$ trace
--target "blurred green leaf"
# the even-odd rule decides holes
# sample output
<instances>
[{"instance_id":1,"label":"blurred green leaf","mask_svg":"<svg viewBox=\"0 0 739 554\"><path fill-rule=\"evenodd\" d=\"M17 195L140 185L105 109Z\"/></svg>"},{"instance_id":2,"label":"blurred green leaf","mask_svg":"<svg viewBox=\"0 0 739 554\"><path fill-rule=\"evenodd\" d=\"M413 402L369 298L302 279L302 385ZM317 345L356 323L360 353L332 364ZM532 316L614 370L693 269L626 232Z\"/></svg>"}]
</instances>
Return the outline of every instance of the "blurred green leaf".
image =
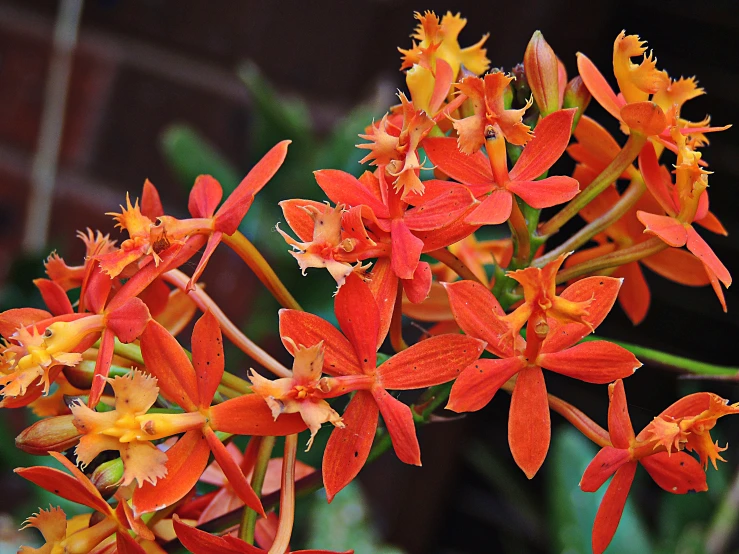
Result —
<instances>
[{"instance_id":1,"label":"blurred green leaf","mask_svg":"<svg viewBox=\"0 0 739 554\"><path fill-rule=\"evenodd\" d=\"M354 481L342 490L329 505L326 501L325 491L318 491L314 496L314 504L311 510L311 518L307 532L306 549L323 549L339 551L353 549L358 554L402 554L402 550L395 547L381 544L378 540L366 501L359 485Z\"/></svg>"},{"instance_id":2,"label":"blurred green leaf","mask_svg":"<svg viewBox=\"0 0 739 554\"><path fill-rule=\"evenodd\" d=\"M580 490L578 483L584 471L597 452L597 448L574 428L566 428L554 434L550 456L552 461L549 466L549 499L551 532L555 546L552 551L573 554L588 554L592 553L591 540L592 526L599 506L608 485L604 485L595 493L587 493ZM619 527L606 553L611 554L629 554L633 553L650 554L652 550L645 526L635 511L633 503L630 499L626 504Z\"/></svg>"}]
</instances>

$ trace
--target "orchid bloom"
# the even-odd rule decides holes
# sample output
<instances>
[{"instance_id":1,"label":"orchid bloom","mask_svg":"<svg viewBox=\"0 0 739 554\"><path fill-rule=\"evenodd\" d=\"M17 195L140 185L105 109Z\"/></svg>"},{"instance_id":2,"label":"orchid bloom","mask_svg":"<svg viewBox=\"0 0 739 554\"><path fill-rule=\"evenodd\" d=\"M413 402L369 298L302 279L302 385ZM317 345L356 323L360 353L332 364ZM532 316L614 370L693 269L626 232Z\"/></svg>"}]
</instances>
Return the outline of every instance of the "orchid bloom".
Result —
<instances>
[{"instance_id":1,"label":"orchid bloom","mask_svg":"<svg viewBox=\"0 0 739 554\"><path fill-rule=\"evenodd\" d=\"M474 338L457 335L444 335L423 341L399 353L377 366L377 350L386 335L381 334L380 311L369 287L357 276L352 273L336 295L334 308L342 333L316 315L290 310L280 310L280 333L288 350L297 344L324 344L323 372L331 376L326 382L327 395L336 396L356 390L342 417L344 426L335 428L329 439L323 459L323 477L329 501L357 475L367 460L381 413L397 456L405 463L420 465L420 451L410 408L388 393L386 389L401 390L421 388L450 381L468 364L479 357L485 343Z\"/></svg>"},{"instance_id":2,"label":"orchid bloom","mask_svg":"<svg viewBox=\"0 0 739 554\"><path fill-rule=\"evenodd\" d=\"M587 468L580 483L582 491L593 492L599 489L609 477L613 476L596 515L592 537L593 550L597 554L601 554L609 544L618 526L639 462L660 487L670 493L677 494L707 490L706 477L703 468L710 460L716 467L716 460L724 460L718 455L721 450L711 439L710 431L715 425L717 419L726 415L739 413L739 404L728 405L728 401L710 393L695 393L680 399L661 413L639 434L635 436L630 420L623 382L619 380L609 386L610 404L608 414L608 422L611 444L603 447ZM697 452L700 462L684 450Z\"/></svg>"},{"instance_id":3,"label":"orchid bloom","mask_svg":"<svg viewBox=\"0 0 739 554\"><path fill-rule=\"evenodd\" d=\"M568 201L579 192L579 184L574 178L563 176L553 176L538 180L561 156L569 142L571 125L576 109L556 111L537 124L535 136L524 148L512 171L508 172L505 142L501 136L487 142L493 146L488 149L488 157L479 151L468 156L461 154L453 138L430 138L425 140L423 145L432 163L450 177L466 185L475 197L485 199L464 219L468 224L475 225L503 223L510 217L515 194L534 208L550 207Z\"/></svg>"},{"instance_id":4,"label":"orchid bloom","mask_svg":"<svg viewBox=\"0 0 739 554\"><path fill-rule=\"evenodd\" d=\"M606 277L591 277L576 282L559 295L554 295L554 277L563 260L563 256L539 270L532 268L509 274L524 285L525 302L516 311L506 316L496 298L481 284L468 281L445 284L454 316L458 324L468 335L486 341L486 349L500 359L481 359L470 364L454 382L447 409L457 412L477 411L487 405L502 385L515 376L516 380L511 401L508 429L509 444L515 461L530 479L534 476L546 457L550 440L550 415L542 367L585 382L602 384L630 375L641 365L630 352L608 341L577 342L601 324L615 301L622 280ZM527 340L517 333L528 320Z\"/></svg>"}]
</instances>

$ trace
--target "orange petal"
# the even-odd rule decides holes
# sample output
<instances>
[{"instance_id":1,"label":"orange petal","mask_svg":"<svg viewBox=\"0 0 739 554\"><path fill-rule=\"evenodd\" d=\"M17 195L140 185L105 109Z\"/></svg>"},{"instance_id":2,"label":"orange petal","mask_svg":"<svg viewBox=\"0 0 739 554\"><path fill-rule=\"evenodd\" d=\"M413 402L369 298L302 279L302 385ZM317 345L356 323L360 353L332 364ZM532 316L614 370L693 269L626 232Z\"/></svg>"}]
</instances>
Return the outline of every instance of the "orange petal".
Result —
<instances>
[{"instance_id":1,"label":"orange petal","mask_svg":"<svg viewBox=\"0 0 739 554\"><path fill-rule=\"evenodd\" d=\"M621 379L609 386L609 400L608 423L610 437L615 447L623 449L629 448L634 437L634 433L628 410L628 405L625 394L625 388Z\"/></svg>"},{"instance_id":2,"label":"orange petal","mask_svg":"<svg viewBox=\"0 0 739 554\"><path fill-rule=\"evenodd\" d=\"M542 367L561 374L590 383L605 384L617 379L628 377L634 373L636 369L642 365L631 352L615 344L605 341L588 341L558 352L540 354L537 361Z\"/></svg>"},{"instance_id":3,"label":"orange petal","mask_svg":"<svg viewBox=\"0 0 739 554\"><path fill-rule=\"evenodd\" d=\"M641 223L645 225L645 233L656 235L668 245L674 247L681 247L685 245L688 237L688 233L684 226L673 217L652 214L642 211L637 211L637 217Z\"/></svg>"},{"instance_id":4,"label":"orange petal","mask_svg":"<svg viewBox=\"0 0 739 554\"><path fill-rule=\"evenodd\" d=\"M630 461L630 454L627 449L615 448L610 446L606 446L600 450L588 466L585 471L579 485L584 492L596 492L602 485L609 478L621 467Z\"/></svg>"},{"instance_id":5,"label":"orange petal","mask_svg":"<svg viewBox=\"0 0 739 554\"><path fill-rule=\"evenodd\" d=\"M298 413L283 413L275 420L269 407L261 396L254 394L250 394L228 400L213 406L209 409L211 427L215 430L236 434L254 436L283 436L303 431L307 427Z\"/></svg>"},{"instance_id":6,"label":"orange petal","mask_svg":"<svg viewBox=\"0 0 739 554\"><path fill-rule=\"evenodd\" d=\"M519 371L511 401L508 425L508 439L511 452L516 463L524 472L529 479L533 478L543 463L549 448L551 429L550 417L547 393L542 370L538 367L526 367Z\"/></svg>"},{"instance_id":7,"label":"orange petal","mask_svg":"<svg viewBox=\"0 0 739 554\"><path fill-rule=\"evenodd\" d=\"M710 247L695 230L691 225L687 229L687 249L702 261L705 265L711 269L727 289L732 283L732 278L728 270L718 258Z\"/></svg>"},{"instance_id":8,"label":"orange petal","mask_svg":"<svg viewBox=\"0 0 739 554\"><path fill-rule=\"evenodd\" d=\"M633 131L638 132L646 136L653 136L658 135L664 131L667 125L667 119L665 114L661 108L653 102L646 101L628 104L621 109L620 117L629 128Z\"/></svg>"},{"instance_id":9,"label":"orange petal","mask_svg":"<svg viewBox=\"0 0 739 554\"><path fill-rule=\"evenodd\" d=\"M523 368L523 361L517 357L501 359L481 359L469 365L454 382L446 409L459 413L480 410L490 402L501 386Z\"/></svg>"},{"instance_id":10,"label":"orange petal","mask_svg":"<svg viewBox=\"0 0 739 554\"><path fill-rule=\"evenodd\" d=\"M626 499L635 475L637 463L633 462L621 467L614 476L602 500L595 519L592 537L592 545L594 554L602 554L610 543L620 521L625 505Z\"/></svg>"},{"instance_id":11,"label":"orange petal","mask_svg":"<svg viewBox=\"0 0 739 554\"><path fill-rule=\"evenodd\" d=\"M639 460L655 482L663 489L674 494L686 494L692 492L702 492L708 490L708 486L706 482L706 474L700 463L692 456L684 452L659 452Z\"/></svg>"},{"instance_id":12,"label":"orange petal","mask_svg":"<svg viewBox=\"0 0 739 554\"><path fill-rule=\"evenodd\" d=\"M192 336L192 361L196 373L199 392L199 405L204 408L209 406L220 383L224 370L224 355L221 329L217 320L209 310L195 324Z\"/></svg>"},{"instance_id":13,"label":"orange petal","mask_svg":"<svg viewBox=\"0 0 739 554\"><path fill-rule=\"evenodd\" d=\"M618 301L628 317L634 325L638 325L646 316L650 303L650 291L641 269L638 263L634 262L620 267L617 272L618 276L624 278L624 283L620 290Z\"/></svg>"},{"instance_id":14,"label":"orange petal","mask_svg":"<svg viewBox=\"0 0 739 554\"><path fill-rule=\"evenodd\" d=\"M380 387L373 387L372 393L381 413L386 427L391 438L394 450L399 459L405 463L421 467L420 451L412 413L409 407L393 397L384 389Z\"/></svg>"},{"instance_id":15,"label":"orange petal","mask_svg":"<svg viewBox=\"0 0 739 554\"><path fill-rule=\"evenodd\" d=\"M216 179L209 175L199 175L196 179L188 199L188 210L193 218L212 218L218 205L222 199L223 191L221 185Z\"/></svg>"},{"instance_id":16,"label":"orange petal","mask_svg":"<svg viewBox=\"0 0 739 554\"><path fill-rule=\"evenodd\" d=\"M510 216L512 209L512 204L513 198L510 192L504 189L495 189L492 193L483 200L464 220L468 225L483 225L488 224L492 225L504 223Z\"/></svg>"},{"instance_id":17,"label":"orange petal","mask_svg":"<svg viewBox=\"0 0 739 554\"><path fill-rule=\"evenodd\" d=\"M353 347L362 367L366 370L374 370L376 363L377 339L379 332L380 319L378 306L368 286L359 275L353 273L348 276L344 285L340 288L335 300L334 309L336 317L343 332Z\"/></svg>"},{"instance_id":18,"label":"orange petal","mask_svg":"<svg viewBox=\"0 0 739 554\"><path fill-rule=\"evenodd\" d=\"M579 73L586 87L599 104L614 117L620 120L620 109L626 103L621 99L619 99L604 77L593 63L583 53L577 53L577 64Z\"/></svg>"}]
</instances>

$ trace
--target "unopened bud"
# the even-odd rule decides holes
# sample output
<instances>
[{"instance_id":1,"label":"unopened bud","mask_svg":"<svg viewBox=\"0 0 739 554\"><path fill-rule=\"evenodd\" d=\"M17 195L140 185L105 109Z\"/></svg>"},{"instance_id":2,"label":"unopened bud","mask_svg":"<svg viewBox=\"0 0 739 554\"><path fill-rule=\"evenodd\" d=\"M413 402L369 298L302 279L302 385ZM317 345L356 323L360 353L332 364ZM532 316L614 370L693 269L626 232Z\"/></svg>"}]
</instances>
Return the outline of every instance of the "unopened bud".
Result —
<instances>
[{"instance_id":1,"label":"unopened bud","mask_svg":"<svg viewBox=\"0 0 739 554\"><path fill-rule=\"evenodd\" d=\"M573 129L576 127L578 122L591 100L591 95L580 76L578 76L569 81L565 89L563 104L563 108L577 108L573 123Z\"/></svg>"},{"instance_id":2,"label":"unopened bud","mask_svg":"<svg viewBox=\"0 0 739 554\"><path fill-rule=\"evenodd\" d=\"M121 458L117 458L101 464L96 468L90 477L92 484L96 487L103 497L107 498L115 493L122 479L124 470L124 466Z\"/></svg>"},{"instance_id":3,"label":"unopened bud","mask_svg":"<svg viewBox=\"0 0 739 554\"><path fill-rule=\"evenodd\" d=\"M540 31L535 31L526 49L524 56L524 64L526 79L541 114L545 116L559 109L559 77L558 60L553 50L547 42Z\"/></svg>"},{"instance_id":4,"label":"unopened bud","mask_svg":"<svg viewBox=\"0 0 739 554\"><path fill-rule=\"evenodd\" d=\"M74 367L64 367L64 375L72 386L84 390L91 388L93 376L96 363L95 360L83 360Z\"/></svg>"},{"instance_id":5,"label":"unopened bud","mask_svg":"<svg viewBox=\"0 0 739 554\"><path fill-rule=\"evenodd\" d=\"M25 452L35 455L46 455L49 451L62 452L68 450L78 442L80 434L73 423L74 415L63 415L44 419L35 423L20 433L15 440L16 446Z\"/></svg>"}]
</instances>

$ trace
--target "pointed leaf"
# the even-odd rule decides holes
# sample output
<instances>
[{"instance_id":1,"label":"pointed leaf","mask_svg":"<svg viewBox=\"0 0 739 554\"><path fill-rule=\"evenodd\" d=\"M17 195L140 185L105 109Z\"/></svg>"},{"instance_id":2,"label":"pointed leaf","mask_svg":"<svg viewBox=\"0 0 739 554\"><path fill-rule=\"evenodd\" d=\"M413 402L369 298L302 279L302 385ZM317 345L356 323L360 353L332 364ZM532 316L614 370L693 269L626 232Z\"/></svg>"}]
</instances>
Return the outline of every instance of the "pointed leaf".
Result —
<instances>
[{"instance_id":1,"label":"pointed leaf","mask_svg":"<svg viewBox=\"0 0 739 554\"><path fill-rule=\"evenodd\" d=\"M279 313L280 336L283 340L283 345L293 354L292 346L284 338L290 338L295 344L310 347L324 340L324 372L333 375L355 375L363 372L354 348L344 335L332 325L318 316L297 310L281 309Z\"/></svg>"},{"instance_id":2,"label":"pointed leaf","mask_svg":"<svg viewBox=\"0 0 739 554\"><path fill-rule=\"evenodd\" d=\"M328 441L323 458L322 471L326 494L329 501L356 476L364 465L369 454L377 427L379 410L374 398L369 391L359 390L354 396L349 403L343 415L344 428L334 428Z\"/></svg>"},{"instance_id":3,"label":"pointed leaf","mask_svg":"<svg viewBox=\"0 0 739 554\"><path fill-rule=\"evenodd\" d=\"M380 387L373 387L372 393L381 413L386 427L391 438L394 450L399 459L405 463L412 465L421 466L420 451L412 413L409 407L392 396L384 389Z\"/></svg>"},{"instance_id":4,"label":"pointed leaf","mask_svg":"<svg viewBox=\"0 0 739 554\"><path fill-rule=\"evenodd\" d=\"M502 385L524 367L523 361L518 357L499 359L481 359L468 366L454 382L446 409L459 413L476 411L481 409L489 403Z\"/></svg>"},{"instance_id":5,"label":"pointed leaf","mask_svg":"<svg viewBox=\"0 0 739 554\"><path fill-rule=\"evenodd\" d=\"M574 116L577 111L576 107L557 111L547 116L536 125L534 137L526 145L510 174L511 181L532 181L546 172L563 154L569 142Z\"/></svg>"},{"instance_id":6,"label":"pointed leaf","mask_svg":"<svg viewBox=\"0 0 739 554\"><path fill-rule=\"evenodd\" d=\"M185 496L196 484L206 467L210 453L210 449L207 441L200 430L196 429L187 432L167 451L166 476L158 480L155 487L148 481L134 491L133 498L134 512L137 518L142 514L162 509L173 504Z\"/></svg>"},{"instance_id":7,"label":"pointed leaf","mask_svg":"<svg viewBox=\"0 0 739 554\"><path fill-rule=\"evenodd\" d=\"M306 426L299 413L283 413L275 420L270 409L263 398L255 394L243 395L215 405L210 408L210 426L215 430L234 434L254 436L283 436L296 433L305 430Z\"/></svg>"},{"instance_id":8,"label":"pointed leaf","mask_svg":"<svg viewBox=\"0 0 739 554\"><path fill-rule=\"evenodd\" d=\"M562 176L554 176L536 181L515 181L511 182L507 185L507 189L521 198L532 207L536 209L541 209L546 208L567 202L579 193L579 185L578 181L570 177Z\"/></svg>"},{"instance_id":9,"label":"pointed leaf","mask_svg":"<svg viewBox=\"0 0 739 554\"><path fill-rule=\"evenodd\" d=\"M193 218L212 218L223 196L223 190L220 184L216 179L209 175L199 175L196 179L188 199L188 210Z\"/></svg>"},{"instance_id":10,"label":"pointed leaf","mask_svg":"<svg viewBox=\"0 0 739 554\"><path fill-rule=\"evenodd\" d=\"M209 310L195 324L192 336L192 362L196 373L199 396L199 406L204 408L209 406L220 383L224 368L224 358L222 338L222 333L218 321Z\"/></svg>"},{"instance_id":11,"label":"pointed leaf","mask_svg":"<svg viewBox=\"0 0 739 554\"><path fill-rule=\"evenodd\" d=\"M550 417L547 393L542 370L538 367L527 367L519 370L511 401L508 425L508 439L511 452L516 463L524 472L529 479L533 478L543 463L549 448L551 429Z\"/></svg>"},{"instance_id":12,"label":"pointed leaf","mask_svg":"<svg viewBox=\"0 0 739 554\"><path fill-rule=\"evenodd\" d=\"M472 337L456 334L435 336L422 341L396 354L379 366L376 371L384 388L395 390L404 390L422 388L450 381L457 377L470 364L478 359L484 348L485 343Z\"/></svg>"}]
</instances>

